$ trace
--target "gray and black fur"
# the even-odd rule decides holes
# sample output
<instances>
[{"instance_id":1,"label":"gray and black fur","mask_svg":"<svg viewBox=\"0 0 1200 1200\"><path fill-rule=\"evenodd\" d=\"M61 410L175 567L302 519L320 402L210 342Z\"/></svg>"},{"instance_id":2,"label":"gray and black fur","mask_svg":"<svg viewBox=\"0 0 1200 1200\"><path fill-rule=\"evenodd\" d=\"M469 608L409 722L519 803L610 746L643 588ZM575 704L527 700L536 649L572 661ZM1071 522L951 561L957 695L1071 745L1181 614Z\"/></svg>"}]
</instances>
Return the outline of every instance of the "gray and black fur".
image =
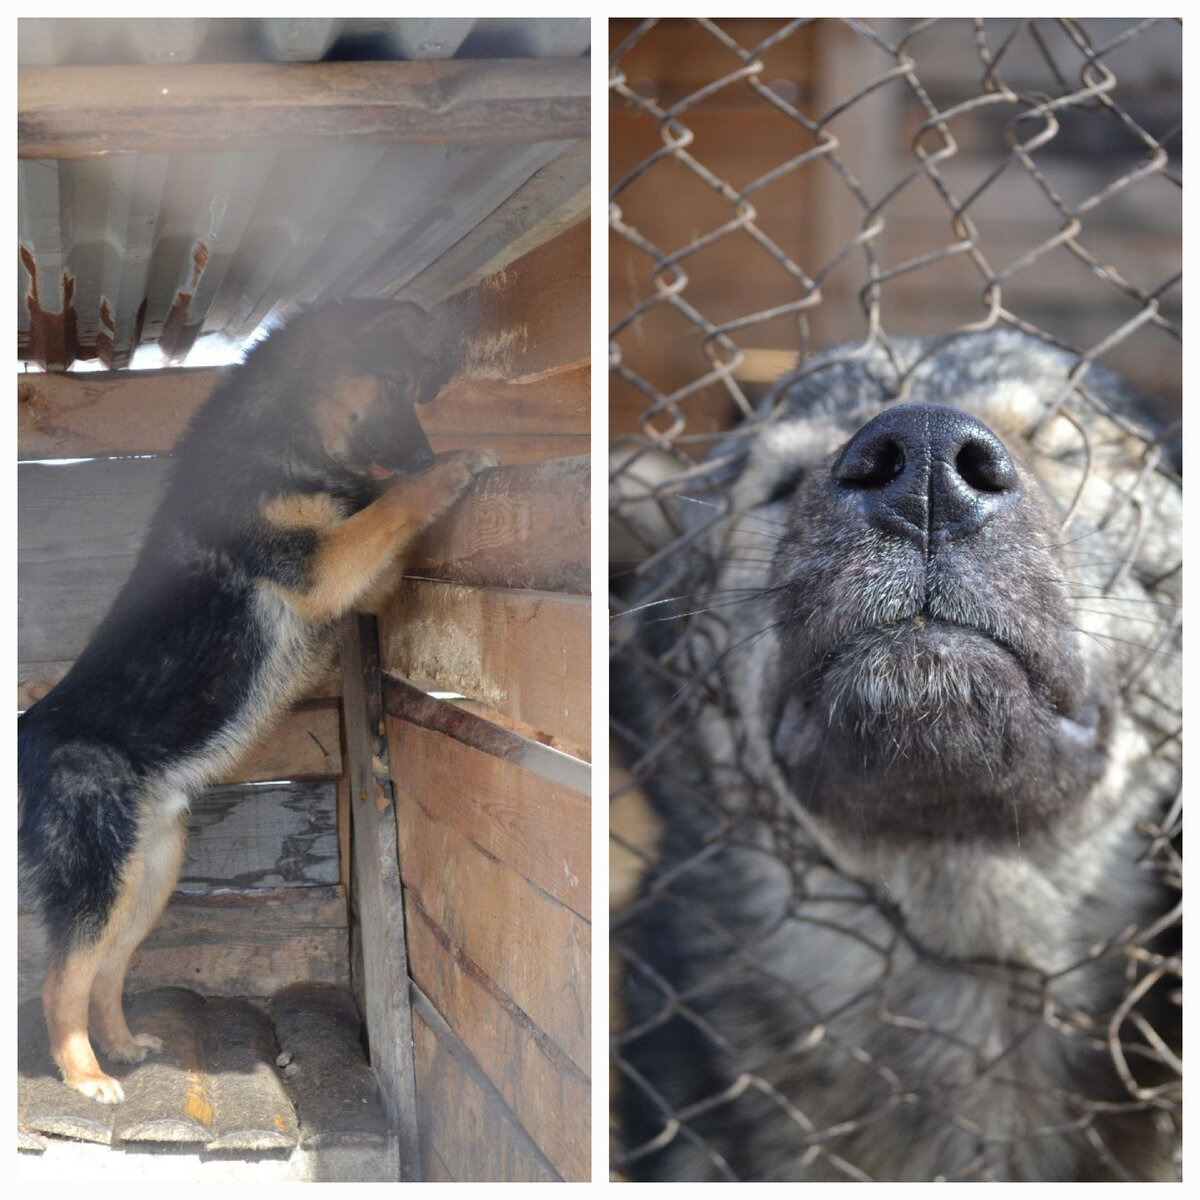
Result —
<instances>
[{"instance_id":1,"label":"gray and black fur","mask_svg":"<svg viewBox=\"0 0 1200 1200\"><path fill-rule=\"evenodd\" d=\"M1170 1178L1177 1094L1135 1095L1115 1064L1109 1025L1132 984L1173 948L1154 927L1175 902L1148 851L1148 833L1178 794L1179 673L1174 625L1181 547L1178 469L1144 470L1158 428L1115 376L1093 367L1082 381L1094 404L1067 397L1074 419L1048 413L1067 388L1073 356L1013 331L935 341L893 340L894 361L879 347L835 350L778 389L765 418L736 432L718 451L730 460L726 517L696 490L677 502L676 520L712 523L686 544L694 569L673 582L679 601L645 609L639 652L621 655L612 701L661 829L656 863L615 937L623 947L620 1170L632 1179L875 1180ZM1126 1019L1115 1037L1139 1087L1170 1083L1165 1060ZM1137 1011L1171 1041L1163 985L1145 993Z\"/></svg>"},{"instance_id":2,"label":"gray and black fur","mask_svg":"<svg viewBox=\"0 0 1200 1200\"><path fill-rule=\"evenodd\" d=\"M134 1062L161 1045L156 1038L129 1032L120 1006L127 959L153 924L174 886L182 860L188 799L250 748L271 718L303 689L330 643L338 619L396 573L399 552L495 458L480 453L434 458L414 408L430 401L459 368L460 338L412 305L348 302L305 312L250 351L201 407L176 449L172 478L130 578L94 635L62 681L19 719L19 843L22 883L46 923L51 956L43 997L53 1051L68 1084L102 1102L122 1099L120 1085L101 1071L90 1048L87 1025L113 1060Z\"/></svg>"}]
</instances>

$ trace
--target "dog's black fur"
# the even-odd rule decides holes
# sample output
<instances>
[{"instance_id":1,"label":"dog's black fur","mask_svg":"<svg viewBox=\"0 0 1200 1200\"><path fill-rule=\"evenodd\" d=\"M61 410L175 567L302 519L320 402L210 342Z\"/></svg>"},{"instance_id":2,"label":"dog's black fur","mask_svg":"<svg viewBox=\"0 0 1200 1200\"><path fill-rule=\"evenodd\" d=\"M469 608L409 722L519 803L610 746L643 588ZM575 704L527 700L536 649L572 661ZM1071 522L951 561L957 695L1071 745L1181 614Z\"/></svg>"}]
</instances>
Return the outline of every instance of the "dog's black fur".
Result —
<instances>
[{"instance_id":1,"label":"dog's black fur","mask_svg":"<svg viewBox=\"0 0 1200 1200\"><path fill-rule=\"evenodd\" d=\"M687 544L696 569L675 576L677 629L657 603L612 695L662 828L657 867L616 936L626 948L622 1171L637 1179L1057 1180L1171 1176L1172 1135L1164 1112L1131 1096L1117 1072L1105 1031L1129 985L1136 954L1163 950L1140 937L1174 902L1146 857L1145 821L1160 821L1180 782L1170 748L1180 680L1170 629L1181 539L1178 483L1141 468L1158 427L1115 376L1093 367L1084 382L1123 426L1083 404L1075 423L1046 414L1067 387L1070 355L1006 330L935 343L893 340L896 363L877 347L837 350L781 389L769 418L737 432L717 453L731 460L727 518ZM1141 1006L1161 1032L1169 1026L1159 987ZM676 522L721 509L681 500ZM1163 1079L1133 1052L1141 1082ZM1123 502L1136 486L1140 514Z\"/></svg>"},{"instance_id":2,"label":"dog's black fur","mask_svg":"<svg viewBox=\"0 0 1200 1200\"><path fill-rule=\"evenodd\" d=\"M101 1101L121 1100L120 1085L100 1071L87 1040L87 1004L101 1045L118 1061L137 1061L158 1041L129 1033L121 1011L121 986L128 958L156 919L173 887L182 857L186 800L247 750L272 716L305 686L343 613L359 605L397 573L402 549L467 487L473 475L496 460L485 453L454 454L436 463L413 406L429 402L460 367L459 335L411 305L348 302L308 310L251 350L201 407L178 446L172 479L130 578L91 640L61 682L18 722L21 878L46 923L51 959L43 995L53 1051L68 1084Z\"/></svg>"}]
</instances>

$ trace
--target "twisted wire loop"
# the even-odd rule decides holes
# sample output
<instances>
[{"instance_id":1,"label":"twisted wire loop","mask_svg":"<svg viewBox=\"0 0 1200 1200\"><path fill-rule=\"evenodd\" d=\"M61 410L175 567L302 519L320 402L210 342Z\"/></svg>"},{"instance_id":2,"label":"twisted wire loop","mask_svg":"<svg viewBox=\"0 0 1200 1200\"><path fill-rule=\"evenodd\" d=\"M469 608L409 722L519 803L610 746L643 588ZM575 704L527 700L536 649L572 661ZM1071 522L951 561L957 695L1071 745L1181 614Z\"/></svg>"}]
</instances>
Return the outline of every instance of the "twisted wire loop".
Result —
<instances>
[{"instance_id":1,"label":"twisted wire loop","mask_svg":"<svg viewBox=\"0 0 1200 1200\"><path fill-rule=\"evenodd\" d=\"M807 1024L800 1040L769 1055L798 1054L835 1035L831 1013L758 954L785 923L829 921L832 865L814 838L751 786L733 718L729 746L675 753L705 707L735 716L721 668L738 651L727 616L750 595L720 586L722 554L768 555L763 544L736 540L728 480L744 443L777 417L771 381L804 379L818 351L889 356L904 382L937 349L963 333L1006 327L1039 337L1072 355L1065 385L1027 429L1033 447L1067 438L1079 485L1061 512L1063 542L1071 542L1084 489L1101 477L1109 492L1101 523L1118 549L1107 584L1080 604L1114 606L1132 572L1151 595L1123 626L1137 649L1119 686L1133 714L1149 728L1165 780L1178 773L1181 748L1180 700L1161 680L1174 670L1179 648L1180 562L1161 550L1154 489L1180 485L1177 443L1181 362L1179 23L1173 20L846 19L614 21L611 64L611 460L613 737L616 763L612 801L613 1080L617 1096L634 1089L659 1120L641 1142L614 1128L614 1177L675 1142L688 1143L720 1177L735 1178L731 1164L703 1138L703 1121L750 1092L794 1122L796 1155L826 1178L870 1178L838 1150L846 1135L913 1101L906 1080L853 1042L841 1046L878 1085L879 1102L854 1119L828 1129L770 1083L769 1063L747 1053L732 1084L679 1103L634 1064L628 1049L659 1025L681 1020L716 1054L740 1053L697 1002L750 977L768 993L787 988ZM1173 900L1151 920L1125 929L1052 977L993 963L958 964L964 970L1005 972L1020 1016L1008 1045L970 1046L978 1076L989 1073L1020 1102L1029 1085L1006 1070L1012 1050L1039 1026L1108 1052L1125 1094L1069 1097L1070 1127L1032 1127L1027 1138L1082 1137L1115 1179L1135 1176L1103 1134L1105 1114L1144 1110L1166 1129L1178 1119L1182 1075L1176 1043L1146 1015L1179 1000L1178 906ZM677 891L680 880L728 845L769 858L787 877L791 900L748 937ZM915 1018L890 1005L885 984L897 951L922 954L885 898L863 881L843 879L836 891L847 914L835 930L878 962L870 984L877 1020L903 1031ZM627 932L651 905L690 905L689 921L724 955L710 977L679 991ZM709 821L703 849L680 862L660 863L662 832L641 796L644 784L668 776L673 792ZM1142 824L1141 865L1177 896L1181 878L1181 804ZM1099 1019L1072 1002L1071 976L1105 955L1123 962L1124 991ZM1166 430L1151 431L1097 395L1095 368L1113 367L1156 404ZM978 1156L946 1177L986 1179L996 1146L956 1108L956 1088L946 1085L945 1122L979 1140ZM648 730L622 709L627 682L654 681L667 698ZM891 938L864 946L856 905L883 910ZM619 998L628 978L658 998L657 1011L632 1018ZM909 334L934 335L922 359L900 363L892 339ZM927 1038L961 1040L955 1028L918 1023Z\"/></svg>"}]
</instances>

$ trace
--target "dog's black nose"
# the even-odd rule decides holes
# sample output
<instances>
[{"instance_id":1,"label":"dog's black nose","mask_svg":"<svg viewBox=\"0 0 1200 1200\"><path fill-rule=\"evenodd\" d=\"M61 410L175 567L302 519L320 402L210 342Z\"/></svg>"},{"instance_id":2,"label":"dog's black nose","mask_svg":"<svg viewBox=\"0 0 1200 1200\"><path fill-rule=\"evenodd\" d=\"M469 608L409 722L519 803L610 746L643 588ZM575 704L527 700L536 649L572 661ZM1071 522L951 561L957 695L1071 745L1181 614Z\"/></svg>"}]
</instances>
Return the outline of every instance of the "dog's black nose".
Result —
<instances>
[{"instance_id":1,"label":"dog's black nose","mask_svg":"<svg viewBox=\"0 0 1200 1200\"><path fill-rule=\"evenodd\" d=\"M917 403L893 406L863 426L841 452L831 471L833 484L844 497L852 499L864 517L876 527L915 540L932 551L938 544L974 534L1019 497L1019 479L1012 460L1000 439L984 423L955 408L939 404Z\"/></svg>"}]
</instances>

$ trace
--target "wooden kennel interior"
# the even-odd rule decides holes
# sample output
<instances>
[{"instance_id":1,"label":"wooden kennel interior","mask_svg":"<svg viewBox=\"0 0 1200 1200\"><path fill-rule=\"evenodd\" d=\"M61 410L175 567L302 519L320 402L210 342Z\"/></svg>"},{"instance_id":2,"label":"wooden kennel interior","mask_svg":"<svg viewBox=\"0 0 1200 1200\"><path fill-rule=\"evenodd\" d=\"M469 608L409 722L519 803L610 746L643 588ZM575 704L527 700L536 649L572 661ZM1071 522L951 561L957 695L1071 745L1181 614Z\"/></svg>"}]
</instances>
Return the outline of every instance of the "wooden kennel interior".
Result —
<instances>
[{"instance_id":1,"label":"wooden kennel interior","mask_svg":"<svg viewBox=\"0 0 1200 1200\"><path fill-rule=\"evenodd\" d=\"M221 1082L211 1061L194 1064L188 1135L130 1133L130 1107L54 1118L49 1081L22 1073L18 1136L27 1177L77 1155L91 1169L155 1178L157 1136L173 1150L157 1166L204 1177L389 1179L586 1179L590 1161L589 505L588 21L541 21L253 21L130 21L122 43L110 22L22 21L19 445L19 708L42 696L71 663L126 577L170 466L170 447L224 368L189 365L211 331L245 331L288 302L338 294L392 295L454 305L469 325L468 368L421 416L434 450L491 447L504 468L434 529L385 614L349 619L336 665L232 774L195 803L187 864L177 894L132 963L126 994L169 987L208 997L211 1024L231 997L265 1002L303 984L345 1018L330 984L353 997L383 1125L304 1142L303 1112L293 1142L263 1154L219 1128ZM43 949L32 916L20 913L21 1012L35 1011ZM130 355L155 342L175 367L130 371ZM286 1046L267 1072L292 1070Z\"/></svg>"}]
</instances>

